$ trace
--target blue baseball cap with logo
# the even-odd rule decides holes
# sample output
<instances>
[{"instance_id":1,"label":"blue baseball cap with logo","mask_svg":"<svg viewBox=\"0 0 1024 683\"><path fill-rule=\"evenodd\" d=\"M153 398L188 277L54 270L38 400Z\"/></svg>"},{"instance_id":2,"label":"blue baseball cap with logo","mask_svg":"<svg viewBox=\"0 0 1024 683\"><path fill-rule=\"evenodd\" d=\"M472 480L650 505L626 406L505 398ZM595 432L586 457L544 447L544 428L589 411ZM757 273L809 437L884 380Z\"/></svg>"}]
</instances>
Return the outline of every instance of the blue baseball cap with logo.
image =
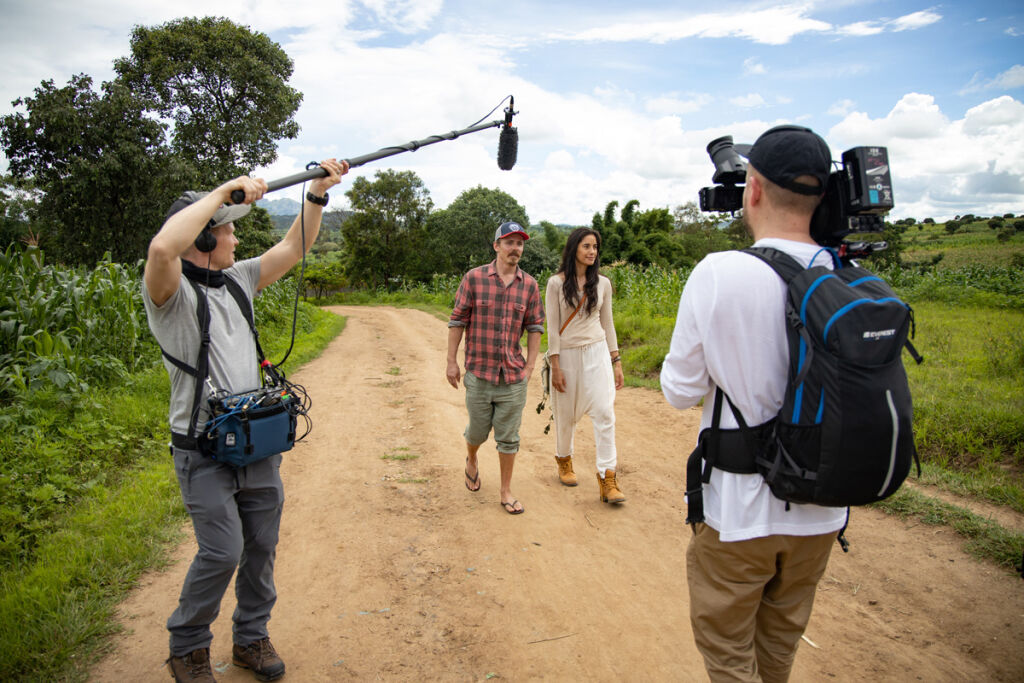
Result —
<instances>
[{"instance_id":1,"label":"blue baseball cap with logo","mask_svg":"<svg viewBox=\"0 0 1024 683\"><path fill-rule=\"evenodd\" d=\"M524 241L529 239L529 236L523 227L518 223L514 221L505 221L497 229L494 236L494 241L514 235L520 235Z\"/></svg>"}]
</instances>

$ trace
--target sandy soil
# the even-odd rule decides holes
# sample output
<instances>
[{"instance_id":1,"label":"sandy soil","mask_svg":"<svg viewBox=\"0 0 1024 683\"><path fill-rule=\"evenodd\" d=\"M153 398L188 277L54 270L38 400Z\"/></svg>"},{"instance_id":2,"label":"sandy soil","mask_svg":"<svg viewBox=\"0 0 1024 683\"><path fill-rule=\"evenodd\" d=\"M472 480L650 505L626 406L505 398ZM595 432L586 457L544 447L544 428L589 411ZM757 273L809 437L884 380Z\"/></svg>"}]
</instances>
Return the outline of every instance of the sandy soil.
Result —
<instances>
[{"instance_id":1,"label":"sandy soil","mask_svg":"<svg viewBox=\"0 0 1024 683\"><path fill-rule=\"evenodd\" d=\"M346 328L321 357L292 376L313 396L314 432L286 456L282 469L287 495L276 573L279 598L269 630L293 681L399 680L706 681L689 623L684 554L690 531L684 526L683 463L695 439L699 410L675 411L654 391L626 387L617 397L619 481L629 500L618 508L599 503L593 466L593 437L587 419L577 432L577 488L560 486L553 457L554 435L542 433L548 417L534 411L541 395L538 377L533 378L512 487L527 513L511 517L498 505L498 461L492 441L481 449L482 491L471 494L463 484L465 410L462 392L444 381L445 324L421 311L340 306L334 311L350 317ZM848 533L851 553L833 552L794 671L794 681L1024 681L1024 586L1021 579L965 556L953 531L901 522L871 510L856 509ZM148 574L119 610L126 631L92 673L96 681L167 681L165 620L173 609L195 545L190 539L173 550L173 564L165 571ZM253 680L249 672L230 666L232 591L214 628L213 660L219 681Z\"/></svg>"}]
</instances>

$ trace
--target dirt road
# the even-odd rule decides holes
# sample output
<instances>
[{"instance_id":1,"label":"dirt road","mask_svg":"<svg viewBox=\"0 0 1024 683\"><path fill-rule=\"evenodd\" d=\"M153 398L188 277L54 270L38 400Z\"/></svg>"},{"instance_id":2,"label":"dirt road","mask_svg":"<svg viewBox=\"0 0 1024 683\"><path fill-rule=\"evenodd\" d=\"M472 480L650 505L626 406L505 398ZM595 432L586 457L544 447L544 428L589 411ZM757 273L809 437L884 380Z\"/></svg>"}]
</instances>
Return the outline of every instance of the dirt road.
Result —
<instances>
[{"instance_id":1,"label":"dirt road","mask_svg":"<svg viewBox=\"0 0 1024 683\"><path fill-rule=\"evenodd\" d=\"M389 308L337 307L349 324L320 358L292 375L313 397L314 432L286 456L282 470L287 496L276 571L279 598L269 630L293 681L403 680L706 681L689 625L684 556L689 530L684 526L683 463L696 435L700 410L672 410L657 392L627 387L617 397L619 480L629 500L618 508L599 503L593 468L593 439L588 420L577 430L577 488L560 486L553 457L554 436L542 434L548 417L534 412L541 393L537 375L532 381L512 487L527 513L511 517L499 507L497 458L492 441L481 449L482 491L471 494L463 484L465 410L462 390L453 390L444 379L445 323L419 311ZM849 528L850 554L834 550L806 635L796 660L793 681L1024 681L1024 581L965 556L953 531L898 521L871 510L857 509ZM195 547L191 539L175 549L172 567L146 576L120 610L126 633L93 672L94 681L166 681L167 620ZM230 665L232 592L228 592L215 628L212 658L219 681L251 681L251 674Z\"/></svg>"}]
</instances>

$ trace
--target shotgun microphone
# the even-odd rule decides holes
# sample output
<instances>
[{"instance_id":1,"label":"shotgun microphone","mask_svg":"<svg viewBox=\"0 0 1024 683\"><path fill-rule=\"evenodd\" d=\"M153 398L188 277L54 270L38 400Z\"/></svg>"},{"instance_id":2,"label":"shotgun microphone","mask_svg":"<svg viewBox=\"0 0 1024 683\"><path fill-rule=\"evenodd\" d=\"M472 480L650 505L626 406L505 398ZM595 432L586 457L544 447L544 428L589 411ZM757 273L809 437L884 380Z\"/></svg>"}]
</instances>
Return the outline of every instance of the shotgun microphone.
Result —
<instances>
[{"instance_id":1,"label":"shotgun microphone","mask_svg":"<svg viewBox=\"0 0 1024 683\"><path fill-rule=\"evenodd\" d=\"M518 138L518 133L516 128L511 126L512 117L515 113L513 109L514 105L514 98L510 97L510 103L509 107L505 109L505 120L501 128L499 139L499 144L497 154L497 163L499 168L506 171L512 169L517 160Z\"/></svg>"},{"instance_id":2,"label":"shotgun microphone","mask_svg":"<svg viewBox=\"0 0 1024 683\"><path fill-rule=\"evenodd\" d=\"M501 128L497 158L498 165L501 170L510 170L515 164L517 159L518 137L517 129L511 126L512 118L516 113L513 108L514 100L510 94L509 98L509 107L504 110L504 121L497 119L486 123L479 121L466 128L432 136L404 144L383 148L375 152L347 159L350 169L358 167L369 162L406 152L413 152L424 146L456 139L463 135L497 127ZM306 171L267 182L269 192L328 175L327 171L315 162L310 162ZM245 198L243 190L234 190L231 195L232 204L241 204Z\"/></svg>"}]
</instances>

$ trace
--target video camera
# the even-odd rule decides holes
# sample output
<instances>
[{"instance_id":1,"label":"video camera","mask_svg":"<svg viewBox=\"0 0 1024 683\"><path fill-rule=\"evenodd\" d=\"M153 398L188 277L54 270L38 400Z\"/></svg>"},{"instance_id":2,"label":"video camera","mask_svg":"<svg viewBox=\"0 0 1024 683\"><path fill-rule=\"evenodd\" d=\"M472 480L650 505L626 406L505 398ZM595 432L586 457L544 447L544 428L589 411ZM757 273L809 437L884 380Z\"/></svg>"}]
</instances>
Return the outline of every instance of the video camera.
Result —
<instances>
[{"instance_id":1,"label":"video camera","mask_svg":"<svg viewBox=\"0 0 1024 683\"><path fill-rule=\"evenodd\" d=\"M886 248L886 242L844 242L843 238L852 233L881 232L884 226L883 218L894 206L891 179L886 148L879 146L865 146L851 148L842 154L840 168L829 175L824 195L811 220L810 232L812 239L823 246L840 248L841 256L861 257ZM742 207L743 184L746 173L746 164L740 156L749 153L751 144L734 145L732 136L723 136L711 141L706 148L716 170L712 178L715 186L702 188L699 193L700 210L707 212L734 212Z\"/></svg>"}]
</instances>

